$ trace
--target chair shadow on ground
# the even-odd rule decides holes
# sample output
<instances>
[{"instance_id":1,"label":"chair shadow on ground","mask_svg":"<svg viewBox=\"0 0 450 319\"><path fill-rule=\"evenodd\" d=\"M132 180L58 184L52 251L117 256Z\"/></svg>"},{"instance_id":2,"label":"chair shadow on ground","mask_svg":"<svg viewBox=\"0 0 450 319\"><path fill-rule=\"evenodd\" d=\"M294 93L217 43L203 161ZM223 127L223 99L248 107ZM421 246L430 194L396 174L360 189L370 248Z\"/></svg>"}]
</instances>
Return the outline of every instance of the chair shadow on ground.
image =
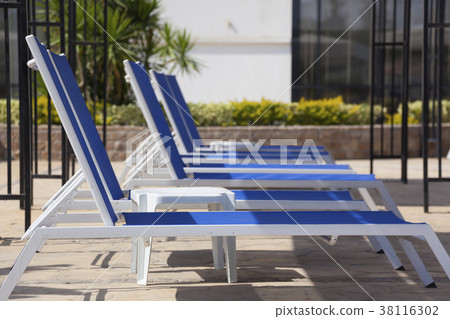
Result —
<instances>
[{"instance_id":1,"label":"chair shadow on ground","mask_svg":"<svg viewBox=\"0 0 450 319\"><path fill-rule=\"evenodd\" d=\"M423 180L409 179L407 185L399 181L388 181L384 183L398 206L416 206L423 207ZM429 182L429 200L431 206L444 206L450 207L449 195L450 191L450 182ZM375 198L378 195L373 194ZM448 212L450 214L450 208Z\"/></svg>"},{"instance_id":2,"label":"chair shadow on ground","mask_svg":"<svg viewBox=\"0 0 450 319\"><path fill-rule=\"evenodd\" d=\"M96 289L92 292L86 292L82 289L51 288L47 287L37 286L29 286L31 285L23 286L18 285L15 289L14 292L10 297L11 300L15 300L26 299L34 298L35 296L46 295L71 296L76 297L76 300L85 301L104 301L108 292L108 289Z\"/></svg>"},{"instance_id":3,"label":"chair shadow on ground","mask_svg":"<svg viewBox=\"0 0 450 319\"><path fill-rule=\"evenodd\" d=\"M67 264L51 264L53 265L39 266L28 266L26 270L26 272L37 271L45 271L45 270L57 268L61 267L62 268L66 268L71 266L73 265ZM0 268L0 276L5 276L9 274L11 268Z\"/></svg>"},{"instance_id":4,"label":"chair shadow on ground","mask_svg":"<svg viewBox=\"0 0 450 319\"><path fill-rule=\"evenodd\" d=\"M62 288L51 288L43 286L33 286L31 285L23 286L19 284L14 290L12 295L8 298L12 300L28 299L33 298L36 296L48 295L71 296L80 296L83 294L83 290L72 289Z\"/></svg>"},{"instance_id":5,"label":"chair shadow on ground","mask_svg":"<svg viewBox=\"0 0 450 319\"><path fill-rule=\"evenodd\" d=\"M400 246L397 238L389 237L390 242L405 267L405 271L395 271L384 254L376 254L365 237L339 237L337 244L332 246L320 244L336 261L332 259L308 238L294 237L293 242L295 251L307 249L311 251L310 256L315 258L305 258L301 263L306 275L314 284L321 300L370 300L369 296L351 279L350 275L376 300L448 300L450 295L450 282L445 273L426 242L416 239L411 240L435 282L438 289L425 288L419 277ZM450 233L436 233L446 249L450 246ZM350 274L348 276L340 267L342 266Z\"/></svg>"},{"instance_id":6,"label":"chair shadow on ground","mask_svg":"<svg viewBox=\"0 0 450 319\"><path fill-rule=\"evenodd\" d=\"M308 237L294 237L293 241L295 249L291 251L260 251L256 250L238 251L238 283L233 284L197 285L177 285L176 300L369 300L373 298L377 300L448 300L450 295L450 282L426 243L414 239L414 244L438 287L437 289L426 289L394 237L389 239L404 265L407 271L395 271L384 254L376 254L364 237L340 237L336 246L329 246L322 242L318 242L336 261L331 258ZM212 268L209 270L196 271L205 283L220 283L226 280L225 271L213 271L212 266L211 251L173 251L168 260L169 266L176 268L202 265L206 262ZM450 233L437 233L445 248L450 246ZM357 281L368 293L356 284L353 279ZM352 277L345 273L340 267L341 265Z\"/></svg>"},{"instance_id":7,"label":"chair shadow on ground","mask_svg":"<svg viewBox=\"0 0 450 319\"><path fill-rule=\"evenodd\" d=\"M86 293L82 289L64 288L50 288L44 284L40 285L17 285L10 299L22 299L45 295L62 296L82 296L79 300L108 300L108 292L117 293L121 290L143 290L150 295L155 288L176 288L175 296L176 300L202 300L206 301L235 300L370 300L369 296L313 241L307 237L292 237L293 249L267 250L237 250L238 270L238 283L227 284L225 270L214 270L213 266L211 250L207 249L187 251L173 251L169 253L166 269L154 265L150 267L149 283L148 287L136 286L134 274L129 277L127 287L91 289ZM395 240L390 240L404 263L406 271L395 271L382 253L377 255L364 237L340 237L336 246L329 246L321 241L317 241L375 300L448 300L450 295L450 283L444 272L425 242L415 240L414 244L438 287L434 289L425 288ZM91 262L91 266L106 267L114 252L98 254ZM71 267L65 263L56 265L31 266L26 271L44 271L48 269ZM195 272L198 276L192 281L177 281L175 277L179 275L182 279L185 271ZM450 233L437 233L445 248L450 246ZM0 275L6 275L10 270L6 268L0 268ZM100 263L100 255L105 257ZM158 253L157 246L153 252ZM126 266L122 271L128 271Z\"/></svg>"}]
</instances>

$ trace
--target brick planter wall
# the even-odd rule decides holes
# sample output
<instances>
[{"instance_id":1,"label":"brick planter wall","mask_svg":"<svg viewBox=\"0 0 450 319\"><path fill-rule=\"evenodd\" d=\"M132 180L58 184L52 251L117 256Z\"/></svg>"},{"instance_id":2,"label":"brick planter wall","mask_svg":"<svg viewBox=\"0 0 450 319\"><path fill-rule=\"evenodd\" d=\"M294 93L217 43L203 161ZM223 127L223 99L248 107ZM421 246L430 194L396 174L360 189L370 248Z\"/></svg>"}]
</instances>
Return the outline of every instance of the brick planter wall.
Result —
<instances>
[{"instance_id":1,"label":"brick planter wall","mask_svg":"<svg viewBox=\"0 0 450 319\"><path fill-rule=\"evenodd\" d=\"M237 139L247 139L254 141L266 138L268 145L271 139L297 139L301 144L306 139L313 139L316 144L326 146L336 159L360 159L369 158L370 146L370 133L368 125L353 126L291 126L287 127L267 126L239 127L200 127L199 131L203 139ZM107 151L112 161L124 160L126 156L126 141L142 131L144 127L128 126L107 126ZM409 125L409 156L416 157L421 155L420 125ZM47 125L40 125L38 132L38 156L45 160L48 156L47 133ZM61 137L61 126L52 125L52 159L60 159ZM0 160L6 160L6 124L0 124ZM445 123L442 128L443 146L444 156L450 148L450 123ZM19 155L19 125L12 125L13 155L17 159ZM394 126L395 142L393 146L395 151L400 151L401 126ZM385 128L384 133L385 138L384 147L385 155L390 153L390 144L388 139L390 132L390 128ZM375 150L380 149L380 128L375 128ZM430 154L434 155L431 149ZM101 127L98 128L101 133Z\"/></svg>"}]
</instances>

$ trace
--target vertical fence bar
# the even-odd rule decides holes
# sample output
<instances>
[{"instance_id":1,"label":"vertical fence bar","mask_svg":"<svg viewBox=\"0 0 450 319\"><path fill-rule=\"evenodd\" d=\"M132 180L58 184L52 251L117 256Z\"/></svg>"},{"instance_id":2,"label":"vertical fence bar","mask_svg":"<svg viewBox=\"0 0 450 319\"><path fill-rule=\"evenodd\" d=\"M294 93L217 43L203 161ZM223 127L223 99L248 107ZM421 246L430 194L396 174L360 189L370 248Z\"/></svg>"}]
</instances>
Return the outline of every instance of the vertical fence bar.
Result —
<instances>
[{"instance_id":1,"label":"vertical fence bar","mask_svg":"<svg viewBox=\"0 0 450 319\"><path fill-rule=\"evenodd\" d=\"M380 134L380 142L381 156L384 156L384 121L385 117L384 112L385 88L385 77L384 70L386 51L385 47L386 39L386 12L387 8L386 4L386 0L381 0L380 6L381 6L380 10L380 14L381 18L380 18L382 37L382 41L383 43L381 53L381 64L383 68L383 72L381 73L380 80L380 90L381 116L381 120L380 125L381 123Z\"/></svg>"},{"instance_id":2,"label":"vertical fence bar","mask_svg":"<svg viewBox=\"0 0 450 319\"><path fill-rule=\"evenodd\" d=\"M430 68L432 68L432 74L433 82L432 80L433 85L430 90L431 98L431 136L429 136L430 139L434 139L434 143L436 143L436 101L438 93L437 91L438 87L434 84L438 83L438 63L436 55L438 51L438 43L439 39L437 30L429 29L429 40L434 38L434 43L432 39L430 44L431 57L429 55L430 61ZM431 16L431 21L437 21L438 14L439 4L432 0L430 4L429 12Z\"/></svg>"},{"instance_id":3,"label":"vertical fence bar","mask_svg":"<svg viewBox=\"0 0 450 319\"><path fill-rule=\"evenodd\" d=\"M390 155L393 156L394 154L394 127L395 93L395 73L396 51L396 24L397 4L397 0L394 0L393 5L393 34L392 47L391 76L391 92L390 123Z\"/></svg>"},{"instance_id":4,"label":"vertical fence bar","mask_svg":"<svg viewBox=\"0 0 450 319\"><path fill-rule=\"evenodd\" d=\"M52 131L52 111L50 95L48 93L47 95L47 108L48 112L47 121L48 121L47 126L47 136L48 154L47 158L48 162L48 175L52 175L52 145L51 141ZM50 24L49 7L49 0L46 0L45 5L45 14L46 40L47 48L51 50L50 31L50 27L49 22Z\"/></svg>"},{"instance_id":5,"label":"vertical fence bar","mask_svg":"<svg viewBox=\"0 0 450 319\"><path fill-rule=\"evenodd\" d=\"M401 157L402 163L401 167L402 171L401 179L404 183L408 182L407 172L408 162L408 116L409 108L408 110L409 94L409 68L410 46L410 20L411 4L411 0L405 0L404 6L404 20L403 43L403 67L402 110L402 151Z\"/></svg>"},{"instance_id":6,"label":"vertical fence bar","mask_svg":"<svg viewBox=\"0 0 450 319\"><path fill-rule=\"evenodd\" d=\"M376 37L375 39L376 29L376 13L377 3L373 0L372 14L371 47L371 72L370 95L370 101L371 105L370 114L370 174L373 174L374 148L374 118L375 96L375 64L376 58L375 45Z\"/></svg>"},{"instance_id":7,"label":"vertical fence bar","mask_svg":"<svg viewBox=\"0 0 450 319\"><path fill-rule=\"evenodd\" d=\"M20 171L22 188L24 212L25 214L25 231L31 224L31 210L32 188L32 179L31 174L32 170L31 153L31 114L29 94L29 70L27 66L28 52L24 39L27 34L28 28L27 1L24 1L22 6L18 11L18 49L19 57L18 61L19 75L20 124L20 150L21 164Z\"/></svg>"},{"instance_id":8,"label":"vertical fence bar","mask_svg":"<svg viewBox=\"0 0 450 319\"><path fill-rule=\"evenodd\" d=\"M5 44L4 48L5 52L5 75L6 91L5 89L6 97L6 103L7 125L7 194L12 194L12 145L11 122L11 94L10 65L10 58L9 29L9 12L8 8L4 8L4 22L5 38L4 42Z\"/></svg>"},{"instance_id":9,"label":"vertical fence bar","mask_svg":"<svg viewBox=\"0 0 450 319\"><path fill-rule=\"evenodd\" d=\"M322 23L321 18L322 4L322 0L318 0L317 3L317 35L316 52L316 56L320 56L321 52L321 41ZM314 69L315 71L314 81L315 85L313 97L315 98L319 98L320 97L320 93L321 71L321 59L319 59L316 63L316 65Z\"/></svg>"},{"instance_id":10,"label":"vertical fence bar","mask_svg":"<svg viewBox=\"0 0 450 319\"><path fill-rule=\"evenodd\" d=\"M77 6L74 1L69 1L68 4L68 60L71 68L76 74L76 66L77 68L76 61L76 26ZM73 156L67 160L72 162L72 175L74 174L75 166L75 161Z\"/></svg>"},{"instance_id":11,"label":"vertical fence bar","mask_svg":"<svg viewBox=\"0 0 450 319\"><path fill-rule=\"evenodd\" d=\"M69 63L73 71L75 72L76 68L75 48L76 34L76 29L75 31L76 25L75 19L76 15L76 6L73 1L69 1L68 4L68 57Z\"/></svg>"},{"instance_id":12,"label":"vertical fence bar","mask_svg":"<svg viewBox=\"0 0 450 319\"><path fill-rule=\"evenodd\" d=\"M444 34L445 12L445 1L440 1L439 11L439 17L438 19L439 27L437 31L439 32L438 37L439 38L438 45L437 59L438 69L437 97L438 116L437 131L437 143L438 171L438 178L442 178L442 102L443 96L444 72L443 68L444 44Z\"/></svg>"},{"instance_id":13,"label":"vertical fence bar","mask_svg":"<svg viewBox=\"0 0 450 319\"><path fill-rule=\"evenodd\" d=\"M106 148L107 138L107 128L106 124L107 114L107 105L108 93L107 89L108 87L107 83L108 79L107 75L108 73L108 36L105 31L103 34L104 47L103 45L104 51L104 88L103 111L103 143ZM104 7L104 29L107 30L108 16L108 0L105 0Z\"/></svg>"},{"instance_id":14,"label":"vertical fence bar","mask_svg":"<svg viewBox=\"0 0 450 319\"><path fill-rule=\"evenodd\" d=\"M83 30L83 39L82 43L83 49L83 58L81 67L83 76L83 87L84 97L87 103L89 103L89 97L87 91L87 81L88 83L86 68L86 51L87 31L87 9L88 11L87 4L87 0L84 0L84 6L83 15L84 19ZM74 16L74 19L76 19L76 16Z\"/></svg>"},{"instance_id":15,"label":"vertical fence bar","mask_svg":"<svg viewBox=\"0 0 450 319\"><path fill-rule=\"evenodd\" d=\"M31 171L30 132L30 114L28 93L28 69L26 64L28 59L28 55L24 40L28 27L27 12L28 2L23 0L14 2L0 2L0 7L3 11L4 25L4 45L2 49L5 53L5 73L6 123L6 156L7 160L6 167L7 172L6 175L7 181L6 194L0 194L0 200L18 200L21 209L24 209L25 217L25 230L29 227L31 219ZM13 158L12 137L12 102L11 57L11 51L16 51L11 45L11 34L15 28L10 28L10 23L14 20L9 17L12 11L17 13L17 32L18 42L17 49L18 69L12 72L18 72L19 98L19 151L20 155L19 166L19 173L20 177L19 188L19 193L12 189L13 168L12 163Z\"/></svg>"},{"instance_id":16,"label":"vertical fence bar","mask_svg":"<svg viewBox=\"0 0 450 319\"><path fill-rule=\"evenodd\" d=\"M64 129L61 125L61 179L62 185L68 181L69 177L69 149L67 137ZM66 52L65 31L65 14L64 7L65 9L64 0L60 0L59 17L60 15L60 34L61 52Z\"/></svg>"},{"instance_id":17,"label":"vertical fence bar","mask_svg":"<svg viewBox=\"0 0 450 319\"><path fill-rule=\"evenodd\" d=\"M93 26L93 43L94 41L93 50L93 56L94 68L95 72L92 83L94 93L92 97L93 105L93 119L95 124L96 122L96 107L97 83L98 79L97 66L97 35L97 25L94 21ZM95 0L94 3L94 18L96 22L98 20L97 13L97 0Z\"/></svg>"},{"instance_id":18,"label":"vertical fence bar","mask_svg":"<svg viewBox=\"0 0 450 319\"><path fill-rule=\"evenodd\" d=\"M32 77L33 89L32 96L34 97L33 101L34 119L34 131L33 129L34 137L33 153L34 155L34 173L35 175L39 174L38 165L38 123L37 121L38 117L37 96L37 76L38 76L37 72L32 72ZM32 0L31 10L32 22L36 22L36 0ZM36 34L36 24L32 23L32 30L33 34Z\"/></svg>"},{"instance_id":19,"label":"vertical fence bar","mask_svg":"<svg viewBox=\"0 0 450 319\"><path fill-rule=\"evenodd\" d=\"M422 67L422 145L423 167L423 179L424 201L424 211L427 212L429 211L428 193L429 191L428 178L428 133L429 111L429 100L428 89L429 79L428 56L428 14L429 4L428 0L424 0L423 21L424 25L423 40Z\"/></svg>"},{"instance_id":20,"label":"vertical fence bar","mask_svg":"<svg viewBox=\"0 0 450 319\"><path fill-rule=\"evenodd\" d=\"M292 35L291 58L292 69L291 76L291 84L296 80L298 75L301 74L301 65L300 67L301 60L299 54L301 52L300 33L300 15L301 5L300 0L292 0ZM300 99L300 94L299 84L297 83L292 87L291 94L291 100L295 101Z\"/></svg>"}]
</instances>

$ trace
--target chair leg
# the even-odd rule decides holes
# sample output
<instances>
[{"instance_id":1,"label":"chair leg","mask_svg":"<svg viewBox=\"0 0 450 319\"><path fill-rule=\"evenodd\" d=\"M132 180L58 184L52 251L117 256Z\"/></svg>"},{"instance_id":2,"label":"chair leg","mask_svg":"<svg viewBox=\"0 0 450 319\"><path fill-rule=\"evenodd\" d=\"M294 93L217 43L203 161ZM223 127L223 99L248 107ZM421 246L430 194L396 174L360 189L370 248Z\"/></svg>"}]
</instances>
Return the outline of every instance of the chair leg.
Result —
<instances>
[{"instance_id":1,"label":"chair leg","mask_svg":"<svg viewBox=\"0 0 450 319\"><path fill-rule=\"evenodd\" d=\"M366 204L368 209L376 211L377 210L378 210L377 206L369 192L366 188L358 188L358 191ZM368 238L376 253L383 253L383 250L378 240L375 236L368 236Z\"/></svg>"},{"instance_id":2,"label":"chair leg","mask_svg":"<svg viewBox=\"0 0 450 319\"><path fill-rule=\"evenodd\" d=\"M442 244L433 230L429 226L429 231L424 235L425 239L438 260L441 266L444 270L448 278L450 279L450 258Z\"/></svg>"},{"instance_id":3,"label":"chair leg","mask_svg":"<svg viewBox=\"0 0 450 319\"><path fill-rule=\"evenodd\" d=\"M137 244L138 238L136 237L132 237L131 240L131 253L130 268L130 272L134 274L135 273L137 273Z\"/></svg>"},{"instance_id":4,"label":"chair leg","mask_svg":"<svg viewBox=\"0 0 450 319\"><path fill-rule=\"evenodd\" d=\"M236 237L232 236L226 236L225 239L224 244L226 260L226 266L228 284L229 283L237 282L237 268L236 247Z\"/></svg>"},{"instance_id":5,"label":"chair leg","mask_svg":"<svg viewBox=\"0 0 450 319\"><path fill-rule=\"evenodd\" d=\"M7 300L19 281L20 277L24 272L35 254L37 250L45 240L38 234L34 233L25 246L11 269L9 274L3 283L0 289L0 300Z\"/></svg>"},{"instance_id":6,"label":"chair leg","mask_svg":"<svg viewBox=\"0 0 450 319\"><path fill-rule=\"evenodd\" d=\"M400 237L399 242L409 259L419 276L422 281L427 288L435 288L436 286L433 279L427 270L420 257L411 242Z\"/></svg>"},{"instance_id":7,"label":"chair leg","mask_svg":"<svg viewBox=\"0 0 450 319\"><path fill-rule=\"evenodd\" d=\"M385 254L388 259L395 270L404 270L403 264L402 263L398 257L396 253L392 247L388 239L384 236L374 236L373 238L377 240L381 248L381 249Z\"/></svg>"},{"instance_id":8,"label":"chair leg","mask_svg":"<svg viewBox=\"0 0 450 319\"><path fill-rule=\"evenodd\" d=\"M367 236L368 240L369 238L370 243L372 246L376 254L381 253L383 253L384 252L382 247L381 246L381 245L376 237L377 236Z\"/></svg>"},{"instance_id":9,"label":"chair leg","mask_svg":"<svg viewBox=\"0 0 450 319\"><path fill-rule=\"evenodd\" d=\"M385 236L368 236L368 238L376 253L384 253L388 259L395 270L404 270L404 267L398 256Z\"/></svg>"},{"instance_id":10,"label":"chair leg","mask_svg":"<svg viewBox=\"0 0 450 319\"><path fill-rule=\"evenodd\" d=\"M36 252L40 253L45 245L46 244L46 240L44 239L36 250ZM53 227L54 227L54 225L50 226Z\"/></svg>"},{"instance_id":11,"label":"chair leg","mask_svg":"<svg viewBox=\"0 0 450 319\"><path fill-rule=\"evenodd\" d=\"M224 269L224 248L223 237L217 236L212 236L211 238L212 244L213 260L214 264L214 268L217 270Z\"/></svg>"},{"instance_id":12,"label":"chair leg","mask_svg":"<svg viewBox=\"0 0 450 319\"><path fill-rule=\"evenodd\" d=\"M137 285L147 285L150 260L151 256L152 238L146 238L138 237L137 248Z\"/></svg>"}]
</instances>

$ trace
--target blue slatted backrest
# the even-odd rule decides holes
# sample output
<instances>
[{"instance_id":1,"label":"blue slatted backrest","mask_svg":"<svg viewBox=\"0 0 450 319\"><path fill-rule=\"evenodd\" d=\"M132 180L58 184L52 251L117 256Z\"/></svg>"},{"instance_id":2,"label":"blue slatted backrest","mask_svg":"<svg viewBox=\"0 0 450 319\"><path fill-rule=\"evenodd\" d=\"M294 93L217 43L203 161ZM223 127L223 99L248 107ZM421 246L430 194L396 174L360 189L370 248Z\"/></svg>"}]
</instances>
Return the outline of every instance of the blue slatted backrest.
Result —
<instances>
[{"instance_id":1,"label":"blue slatted backrest","mask_svg":"<svg viewBox=\"0 0 450 319\"><path fill-rule=\"evenodd\" d=\"M172 166L178 179L182 179L187 177L184 171L184 164L181 159L181 157L175 144L167 122L161 107L158 101L150 81L150 78L148 74L142 67L135 63L130 61L127 61L130 65L132 71L142 94L148 107L156 127L163 141L165 141L164 146L168 154Z\"/></svg>"},{"instance_id":2,"label":"blue slatted backrest","mask_svg":"<svg viewBox=\"0 0 450 319\"><path fill-rule=\"evenodd\" d=\"M103 144L101 140L94 122L84 100L75 78L66 58L57 56L54 60L56 68L60 74L64 85L65 86L74 107L76 114L85 133L89 138L89 143L102 174L106 184L105 186L109 189L112 199L117 200L123 198L123 193Z\"/></svg>"},{"instance_id":3,"label":"blue slatted backrest","mask_svg":"<svg viewBox=\"0 0 450 319\"><path fill-rule=\"evenodd\" d=\"M173 95L172 91L166 79L165 75L161 73L153 72L156 80L161 88L161 92L166 103L164 104L167 106L166 113L170 113L170 116L175 123L171 123L176 127L176 130L183 143L185 147L187 152L191 153L194 152L192 137L185 124L183 116L179 113L183 113L176 101L176 99Z\"/></svg>"},{"instance_id":4,"label":"blue slatted backrest","mask_svg":"<svg viewBox=\"0 0 450 319\"><path fill-rule=\"evenodd\" d=\"M66 58L51 53L51 59L44 45L39 42L36 37L29 36L27 39L28 43L36 42L43 60L43 62L35 56L35 58L38 68L42 70L47 69L57 92L50 90L49 91L55 104L55 107L58 113L64 112L65 116L60 116L64 128L69 132L71 127L76 136L68 134L69 141L73 146L75 154L79 160L83 170L86 174L85 177L95 197L95 190L97 190L102 198L96 198L97 204L102 212L102 206L107 210L106 214L102 214L103 218L109 218L108 223L113 225L118 220L116 216L109 200L107 192L103 184L99 173L96 167L88 146L84 138L75 116L68 100L62 84L52 62L53 58L54 61ZM63 105L59 105L58 100L54 94L56 93L59 97ZM48 83L48 79L43 78L47 87L53 83ZM38 53L33 51L31 44L30 48L34 54ZM89 170L90 174L85 170Z\"/></svg>"},{"instance_id":5,"label":"blue slatted backrest","mask_svg":"<svg viewBox=\"0 0 450 319\"><path fill-rule=\"evenodd\" d=\"M174 98L179 104L184 111L180 111L181 115L183 116L191 137L196 140L202 145L201 138L198 132L197 127L191 113L176 79L175 75L166 75L166 78L169 85Z\"/></svg>"}]
</instances>

